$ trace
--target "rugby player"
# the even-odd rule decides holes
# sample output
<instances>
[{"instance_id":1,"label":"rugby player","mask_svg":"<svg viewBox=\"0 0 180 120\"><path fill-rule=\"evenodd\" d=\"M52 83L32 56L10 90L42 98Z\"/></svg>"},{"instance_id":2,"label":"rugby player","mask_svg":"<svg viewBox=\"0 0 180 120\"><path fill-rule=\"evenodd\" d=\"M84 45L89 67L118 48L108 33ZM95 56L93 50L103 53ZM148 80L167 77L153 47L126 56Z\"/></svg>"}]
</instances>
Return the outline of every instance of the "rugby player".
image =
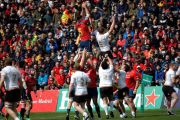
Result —
<instances>
[{"instance_id":1,"label":"rugby player","mask_svg":"<svg viewBox=\"0 0 180 120\"><path fill-rule=\"evenodd\" d=\"M132 69L132 63L128 61L125 63L130 67L129 71L126 71L126 84L129 90L129 99L132 104L133 102L134 107L135 105L133 101L136 96L136 93L140 83L138 75L137 75L135 70ZM136 107L135 110L136 112Z\"/></svg>"},{"instance_id":2,"label":"rugby player","mask_svg":"<svg viewBox=\"0 0 180 120\"><path fill-rule=\"evenodd\" d=\"M120 103L121 109L123 114L120 114L120 118L127 118L127 114L126 114L124 105L123 104L123 98L125 102L126 102L130 109L131 110L132 118L135 118L136 116L135 112L135 108L134 103L130 102L129 97L129 90L126 84L126 78L127 80L126 76L126 72L130 71L130 67L126 64L124 65L123 66L122 64L121 69L119 69L115 68L116 72L118 72L120 76L119 79L118 81L117 79L117 83L120 88L118 92L118 98Z\"/></svg>"},{"instance_id":3,"label":"rugby player","mask_svg":"<svg viewBox=\"0 0 180 120\"><path fill-rule=\"evenodd\" d=\"M84 68L85 63L89 57L87 56L86 55L86 50L84 49L82 53L82 56L79 55L76 61L77 64L78 62L80 65L80 70L83 71L83 66ZM67 113L66 120L69 120L69 115L71 107L73 102L73 98L75 95L75 86L73 86L73 88L70 94L71 94L71 98L70 96L67 107ZM73 67L75 63L75 62L72 62L71 65L69 72L70 79L71 77L75 72L75 69L74 71ZM79 114L79 113L75 108L75 114L74 119L79 120L80 119ZM78 54L80 54L80 51L78 51Z\"/></svg>"},{"instance_id":4,"label":"rugby player","mask_svg":"<svg viewBox=\"0 0 180 120\"><path fill-rule=\"evenodd\" d=\"M73 88L73 87L75 83L75 95L73 99L73 101L75 109L79 111L83 116L83 120L88 120L89 117L86 111L85 106L85 102L87 99L88 92L87 91L87 87L89 87L91 83L91 81L87 74L81 71L80 70L80 65L77 63L75 63L73 67L73 68L75 71L75 73L71 76L71 80L69 88L69 93L68 95L70 99L71 95L71 92ZM87 86L86 84L87 82Z\"/></svg>"},{"instance_id":5,"label":"rugby player","mask_svg":"<svg viewBox=\"0 0 180 120\"><path fill-rule=\"evenodd\" d=\"M109 104L111 111L110 113L111 117L114 117L113 110L113 89L112 84L113 86L114 81L112 81L113 73L113 69L114 69L113 65L113 61L106 55L106 56L103 60L100 65L99 72L100 83L99 84L101 97L103 101L105 113L106 115L106 119L109 119L108 106L108 102L109 100ZM107 64L109 63L110 65Z\"/></svg>"},{"instance_id":6,"label":"rugby player","mask_svg":"<svg viewBox=\"0 0 180 120\"><path fill-rule=\"evenodd\" d=\"M98 43L101 51L101 54L104 58L105 54L109 54L108 55L112 60L113 58L112 54L110 50L109 42L108 38L109 36L112 32L114 28L115 24L115 17L114 16L111 18L112 22L111 26L108 32L105 33L105 29L102 27L98 28L98 32L97 29L96 31L93 24L93 30L95 30L94 33L96 37Z\"/></svg>"},{"instance_id":7,"label":"rugby player","mask_svg":"<svg viewBox=\"0 0 180 120\"><path fill-rule=\"evenodd\" d=\"M17 102L20 101L20 92L22 88L22 81L21 76L19 72L16 68L12 66L12 59L10 58L6 58L5 63L6 67L2 69L1 73L0 90L4 84L6 92L5 99L5 109L8 114L15 120L19 120L18 115L16 108L17 106ZM19 83L21 85L18 85L18 81Z\"/></svg>"},{"instance_id":8,"label":"rugby player","mask_svg":"<svg viewBox=\"0 0 180 120\"><path fill-rule=\"evenodd\" d=\"M170 63L169 65L169 69L167 73L166 74L165 81L164 85L162 89L163 93L164 93L167 100L167 107L168 115L175 115L174 111L173 113L173 108L176 104L177 103L179 98L176 92L173 88L175 86L178 88L180 88L176 81L175 76L176 78L176 72L175 74L176 68L176 64L174 63ZM172 99L173 97L173 101Z\"/></svg>"},{"instance_id":9,"label":"rugby player","mask_svg":"<svg viewBox=\"0 0 180 120\"><path fill-rule=\"evenodd\" d=\"M33 89L34 86L35 88L36 84L36 78L34 77L35 75L35 71L33 70L31 70L31 74L25 78L25 82L27 86L27 89L25 91L27 97L26 104L27 105L26 110L26 120L29 120L30 111L32 108L32 100L33 102L31 95L32 88L33 90L34 91L36 98L37 96L36 89Z\"/></svg>"},{"instance_id":10,"label":"rugby player","mask_svg":"<svg viewBox=\"0 0 180 120\"><path fill-rule=\"evenodd\" d=\"M23 87L21 93L21 105L20 118L23 120L24 118L24 114L26 110L25 109L26 103L25 105L26 101L25 90L27 87L25 83L25 71L23 69L25 62L24 61L20 61L18 67L17 68L20 73L22 79L23 85Z\"/></svg>"},{"instance_id":11,"label":"rugby player","mask_svg":"<svg viewBox=\"0 0 180 120\"><path fill-rule=\"evenodd\" d=\"M3 99L5 99L5 95L3 91L4 91L4 89L3 87L0 91L0 97L1 101L0 106L0 116L5 117L3 111L2 113L2 108L3 110L5 100Z\"/></svg>"},{"instance_id":12,"label":"rugby player","mask_svg":"<svg viewBox=\"0 0 180 120\"><path fill-rule=\"evenodd\" d=\"M91 99L92 99L95 106L96 111L98 115L98 118L101 119L100 110L99 106L97 102L98 93L95 79L96 75L96 68L93 68L93 64L91 59L89 59L84 68L84 72L87 73L87 74L89 77L91 81L91 85L89 86L87 90L88 90L88 98L86 104L86 105L91 116L91 119L94 119L94 117L91 105L90 106Z\"/></svg>"},{"instance_id":13,"label":"rugby player","mask_svg":"<svg viewBox=\"0 0 180 120\"><path fill-rule=\"evenodd\" d=\"M92 44L90 39L91 39L90 31L88 26L89 20L92 24L90 17L90 13L87 7L87 3L86 2L82 4L82 16L78 16L77 19L78 20L76 24L76 27L78 31L80 37L80 41L81 41L79 45L79 46L81 49L82 52L84 48L89 52L92 52ZM84 19L83 18L84 8L85 10L86 15Z\"/></svg>"}]
</instances>

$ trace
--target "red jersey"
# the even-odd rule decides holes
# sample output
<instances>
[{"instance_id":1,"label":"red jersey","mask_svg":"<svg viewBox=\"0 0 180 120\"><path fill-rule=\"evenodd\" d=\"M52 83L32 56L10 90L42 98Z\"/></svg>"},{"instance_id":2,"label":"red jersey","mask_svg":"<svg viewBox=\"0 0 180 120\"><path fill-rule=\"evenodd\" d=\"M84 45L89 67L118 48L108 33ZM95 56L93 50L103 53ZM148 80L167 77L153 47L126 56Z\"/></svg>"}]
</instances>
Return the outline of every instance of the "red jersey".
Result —
<instances>
[{"instance_id":1,"label":"red jersey","mask_svg":"<svg viewBox=\"0 0 180 120\"><path fill-rule=\"evenodd\" d=\"M55 67L53 67L53 72L54 70L55 74L59 74L59 70L64 68L60 65L58 69L55 65Z\"/></svg>"},{"instance_id":2,"label":"red jersey","mask_svg":"<svg viewBox=\"0 0 180 120\"><path fill-rule=\"evenodd\" d=\"M126 84L129 89L134 89L136 84L136 81L139 80L138 75L137 75L135 70L131 70L131 71L126 73Z\"/></svg>"},{"instance_id":3,"label":"red jersey","mask_svg":"<svg viewBox=\"0 0 180 120\"><path fill-rule=\"evenodd\" d=\"M91 84L89 87L90 88L98 87L96 85L95 76L96 78L96 69L85 70L84 68L84 72L87 73L87 74L91 80L92 83Z\"/></svg>"},{"instance_id":4,"label":"red jersey","mask_svg":"<svg viewBox=\"0 0 180 120\"><path fill-rule=\"evenodd\" d=\"M80 22L78 22L76 23L76 27L80 35L80 40L83 41L89 40L91 37L88 25L87 24L89 21L89 17L85 17L85 19Z\"/></svg>"},{"instance_id":5,"label":"red jersey","mask_svg":"<svg viewBox=\"0 0 180 120\"><path fill-rule=\"evenodd\" d=\"M18 68L18 70L20 73L22 79L25 79L25 72L22 68Z\"/></svg>"},{"instance_id":6,"label":"red jersey","mask_svg":"<svg viewBox=\"0 0 180 120\"><path fill-rule=\"evenodd\" d=\"M32 89L36 84L36 79L34 78L32 78L28 76L25 78L25 80L27 87L28 93L30 93Z\"/></svg>"}]
</instances>

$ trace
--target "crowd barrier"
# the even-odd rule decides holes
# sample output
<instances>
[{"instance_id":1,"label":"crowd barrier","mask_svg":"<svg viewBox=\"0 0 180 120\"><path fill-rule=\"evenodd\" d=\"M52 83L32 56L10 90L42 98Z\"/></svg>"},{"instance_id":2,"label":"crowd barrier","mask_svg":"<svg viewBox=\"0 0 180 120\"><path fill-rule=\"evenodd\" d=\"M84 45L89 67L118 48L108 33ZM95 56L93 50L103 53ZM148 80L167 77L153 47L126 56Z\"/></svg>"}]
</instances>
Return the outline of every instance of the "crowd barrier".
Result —
<instances>
[{"instance_id":1,"label":"crowd barrier","mask_svg":"<svg viewBox=\"0 0 180 120\"><path fill-rule=\"evenodd\" d=\"M59 90L53 90L41 91L37 91L37 97L35 97L35 93L33 92L31 93L33 101L33 107L31 111L32 112L65 112L66 110L67 104L69 99L68 98L68 89L61 89ZM162 87L160 86L156 86L154 87L145 87L144 95L144 109L155 109L166 108L166 103L167 101L162 91ZM141 92L139 87L137 91L136 97L134 100L135 106L136 104L137 109L140 109L141 103ZM98 103L100 107L101 110L103 110L103 102L100 98L99 87L98 89ZM179 100L175 107L176 108L180 108L180 100ZM180 93L178 89L176 88L174 88L178 94L179 98L180 97ZM95 107L91 100L91 104L94 111L95 109ZM128 110L130 108L125 104L124 104L126 109ZM75 111L74 106L72 106L71 111ZM18 111L20 111L21 104L18 108Z\"/></svg>"}]
</instances>

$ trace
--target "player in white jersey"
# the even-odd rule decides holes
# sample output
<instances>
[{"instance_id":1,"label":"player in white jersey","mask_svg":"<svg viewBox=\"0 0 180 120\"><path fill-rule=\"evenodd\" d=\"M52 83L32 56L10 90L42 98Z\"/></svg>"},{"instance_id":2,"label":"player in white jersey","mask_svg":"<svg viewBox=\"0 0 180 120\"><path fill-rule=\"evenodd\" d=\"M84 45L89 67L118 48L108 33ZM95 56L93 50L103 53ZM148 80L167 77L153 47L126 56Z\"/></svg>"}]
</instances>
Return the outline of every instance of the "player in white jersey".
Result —
<instances>
[{"instance_id":1,"label":"player in white jersey","mask_svg":"<svg viewBox=\"0 0 180 120\"><path fill-rule=\"evenodd\" d=\"M163 92L165 95L167 99L167 107L168 115L175 115L173 111L173 108L176 104L178 100L179 99L177 94L175 90L173 88L175 85L178 89L179 87L176 82L176 74L175 72L176 68L176 64L174 63L170 63L168 72L166 73L165 82L163 88L162 87ZM173 99L171 103L171 101L172 97Z\"/></svg>"},{"instance_id":2,"label":"player in white jersey","mask_svg":"<svg viewBox=\"0 0 180 120\"><path fill-rule=\"evenodd\" d=\"M110 113L111 117L114 117L113 110L113 87L112 87L114 82L115 82L113 78L112 80L113 76L113 70L114 70L113 66L113 62L109 57L105 57L101 63L100 65L99 72L100 83L99 84L101 97L103 101L104 108L106 116L106 119L109 119L108 108L108 101L109 99L109 103L111 111ZM110 65L109 66L107 62L109 62Z\"/></svg>"},{"instance_id":3,"label":"player in white jersey","mask_svg":"<svg viewBox=\"0 0 180 120\"><path fill-rule=\"evenodd\" d=\"M17 112L16 108L17 106L17 102L20 101L20 91L22 88L22 81L21 76L19 72L16 68L12 66L12 60L11 58L7 58L5 61L5 63L6 67L2 69L1 74L0 89L4 85L6 91L5 100L5 109L9 115L11 115L14 119L15 120L19 120L19 118L17 116ZM18 84L19 81L20 87Z\"/></svg>"},{"instance_id":4,"label":"player in white jersey","mask_svg":"<svg viewBox=\"0 0 180 120\"><path fill-rule=\"evenodd\" d=\"M113 15L112 19L111 17L112 23L109 31L105 33L105 29L102 27L99 28L97 32L97 29L96 31L94 25L93 27L93 31L94 29L95 31L94 31L96 38L97 41L99 45L101 51L101 55L104 56L106 55L104 54L108 54L108 55L112 60L113 58L112 53L111 53L109 45L109 41L108 38L112 31L113 31L115 24L115 17Z\"/></svg>"},{"instance_id":5,"label":"player in white jersey","mask_svg":"<svg viewBox=\"0 0 180 120\"><path fill-rule=\"evenodd\" d=\"M119 80L117 80L117 83L120 88L118 92L118 97L120 105L121 110L123 114L120 114L120 118L126 118L127 116L126 111L125 113L125 108L123 104L123 100L126 102L132 112L133 117L134 116L134 112L132 111L135 111L135 106L130 102L129 97L129 90L127 86L125 80L126 82L126 71L127 73L130 69L130 67L126 64L124 65L123 66L122 64L121 69L115 68L115 71L119 73L120 77L119 75Z\"/></svg>"},{"instance_id":6,"label":"player in white jersey","mask_svg":"<svg viewBox=\"0 0 180 120\"><path fill-rule=\"evenodd\" d=\"M89 87L91 83L91 81L87 74L81 71L80 70L80 65L77 63L75 63L73 67L73 68L75 71L75 73L71 76L71 80L69 88L69 93L68 95L70 99L71 95L71 92L73 89L74 84L75 86L75 96L73 98L74 103L73 101L73 103L76 110L83 114L83 120L88 120L89 117L86 111L85 107L85 103L87 99L88 92L87 91L87 87ZM87 82L87 86L86 84Z\"/></svg>"}]
</instances>

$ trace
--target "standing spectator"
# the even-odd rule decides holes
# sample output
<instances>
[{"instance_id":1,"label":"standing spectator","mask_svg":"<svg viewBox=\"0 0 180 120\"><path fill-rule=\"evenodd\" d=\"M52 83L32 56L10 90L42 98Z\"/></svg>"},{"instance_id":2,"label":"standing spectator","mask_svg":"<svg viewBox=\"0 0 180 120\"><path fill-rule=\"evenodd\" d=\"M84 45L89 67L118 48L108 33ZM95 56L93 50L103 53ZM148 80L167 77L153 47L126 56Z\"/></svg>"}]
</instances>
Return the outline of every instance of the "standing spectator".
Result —
<instances>
[{"instance_id":1,"label":"standing spectator","mask_svg":"<svg viewBox=\"0 0 180 120\"><path fill-rule=\"evenodd\" d=\"M143 13L144 9L142 4L141 6L139 3L138 7L137 16L138 20L140 17L143 17Z\"/></svg>"},{"instance_id":2,"label":"standing spectator","mask_svg":"<svg viewBox=\"0 0 180 120\"><path fill-rule=\"evenodd\" d=\"M49 55L47 55L46 58L45 64L46 68L49 68L49 72L52 70L55 64L53 60L51 60Z\"/></svg>"},{"instance_id":3,"label":"standing spectator","mask_svg":"<svg viewBox=\"0 0 180 120\"><path fill-rule=\"evenodd\" d=\"M51 9L50 11L48 8L47 13L43 18L44 20L45 18L45 20L48 24L49 25L52 20L52 18Z\"/></svg>"},{"instance_id":4,"label":"standing spectator","mask_svg":"<svg viewBox=\"0 0 180 120\"><path fill-rule=\"evenodd\" d=\"M42 23L42 19L43 21L42 17L43 13L42 15L42 8L40 6L37 11L34 13L33 17L35 24L38 23Z\"/></svg>"}]
</instances>

